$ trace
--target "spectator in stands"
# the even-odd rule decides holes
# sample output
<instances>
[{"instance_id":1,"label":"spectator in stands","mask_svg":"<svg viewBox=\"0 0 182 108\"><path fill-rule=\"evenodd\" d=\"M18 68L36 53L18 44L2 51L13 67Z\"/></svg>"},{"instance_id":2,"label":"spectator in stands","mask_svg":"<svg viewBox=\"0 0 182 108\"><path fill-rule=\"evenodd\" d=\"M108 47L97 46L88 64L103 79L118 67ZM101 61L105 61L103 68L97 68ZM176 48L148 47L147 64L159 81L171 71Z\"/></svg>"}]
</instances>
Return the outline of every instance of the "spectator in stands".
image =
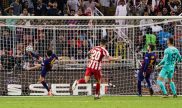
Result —
<instances>
[{"instance_id":1,"label":"spectator in stands","mask_svg":"<svg viewBox=\"0 0 182 108\"><path fill-rule=\"evenodd\" d=\"M99 6L101 5L93 0L89 0L87 1L83 1L82 6L83 4L83 9L86 10L89 8L91 8L92 12L94 12L96 6L100 7Z\"/></svg>"},{"instance_id":2,"label":"spectator in stands","mask_svg":"<svg viewBox=\"0 0 182 108\"><path fill-rule=\"evenodd\" d=\"M12 54L13 44L13 37L11 35L9 30L4 28L3 27L4 31L2 31L2 36L0 36L0 47L1 49L0 50L5 51L6 51L10 54Z\"/></svg>"},{"instance_id":3,"label":"spectator in stands","mask_svg":"<svg viewBox=\"0 0 182 108\"><path fill-rule=\"evenodd\" d=\"M159 0L159 2L156 9L157 12L162 11L162 10L165 6L165 4L163 0Z\"/></svg>"},{"instance_id":4,"label":"spectator in stands","mask_svg":"<svg viewBox=\"0 0 182 108\"><path fill-rule=\"evenodd\" d=\"M147 0L141 0L141 1L138 7L140 17L141 16L143 15L146 10L147 12L148 5L147 4Z\"/></svg>"},{"instance_id":5,"label":"spectator in stands","mask_svg":"<svg viewBox=\"0 0 182 108\"><path fill-rule=\"evenodd\" d=\"M75 49L76 44L75 43L75 39L73 37L71 40L71 37L68 41L68 56L72 59L74 59L76 52L75 54L76 47Z\"/></svg>"},{"instance_id":6,"label":"spectator in stands","mask_svg":"<svg viewBox=\"0 0 182 108\"><path fill-rule=\"evenodd\" d=\"M83 30L79 31L78 32L78 36L82 42L83 41L87 38L86 32Z\"/></svg>"},{"instance_id":7,"label":"spectator in stands","mask_svg":"<svg viewBox=\"0 0 182 108\"><path fill-rule=\"evenodd\" d=\"M34 8L33 0L22 0L22 3L27 5L28 12L31 13L33 12ZM25 8L27 7L22 7Z\"/></svg>"},{"instance_id":8,"label":"spectator in stands","mask_svg":"<svg viewBox=\"0 0 182 108\"><path fill-rule=\"evenodd\" d=\"M171 11L176 12L177 12L178 8L178 6L182 5L181 4L180 1L176 0L173 0L169 2L168 1L168 5Z\"/></svg>"},{"instance_id":9,"label":"spectator in stands","mask_svg":"<svg viewBox=\"0 0 182 108\"><path fill-rule=\"evenodd\" d=\"M24 52L24 44L22 43L18 43L16 49L16 57L22 57Z\"/></svg>"},{"instance_id":10,"label":"spectator in stands","mask_svg":"<svg viewBox=\"0 0 182 108\"><path fill-rule=\"evenodd\" d=\"M3 69L7 70L8 72L9 74L14 67L15 65L15 57L14 57L11 55L10 54L8 51L5 51L5 54L0 57L0 64L2 64Z\"/></svg>"},{"instance_id":11,"label":"spectator in stands","mask_svg":"<svg viewBox=\"0 0 182 108\"><path fill-rule=\"evenodd\" d=\"M57 2L54 2L52 6L52 7L49 8L47 12L47 15L50 16L58 16L59 15L59 11L57 7Z\"/></svg>"},{"instance_id":12,"label":"spectator in stands","mask_svg":"<svg viewBox=\"0 0 182 108\"><path fill-rule=\"evenodd\" d=\"M75 16L76 14L75 10L70 10L70 13L67 15L71 16Z\"/></svg>"},{"instance_id":13,"label":"spectator in stands","mask_svg":"<svg viewBox=\"0 0 182 108\"><path fill-rule=\"evenodd\" d=\"M170 14L171 16L175 16L176 15L174 11L171 11Z\"/></svg>"},{"instance_id":14,"label":"spectator in stands","mask_svg":"<svg viewBox=\"0 0 182 108\"><path fill-rule=\"evenodd\" d=\"M80 4L81 3L77 0L68 0L67 4L68 14L70 13L70 10L74 10L77 14Z\"/></svg>"},{"instance_id":15,"label":"spectator in stands","mask_svg":"<svg viewBox=\"0 0 182 108\"><path fill-rule=\"evenodd\" d=\"M163 30L163 28L159 25L153 25L152 27L151 25L152 31L152 32L157 33Z\"/></svg>"},{"instance_id":16,"label":"spectator in stands","mask_svg":"<svg viewBox=\"0 0 182 108\"><path fill-rule=\"evenodd\" d=\"M17 25L27 25L27 26L31 25L30 20L22 19L17 21ZM24 8L22 14L21 12L20 16L30 16L30 14L28 12L27 8Z\"/></svg>"},{"instance_id":17,"label":"spectator in stands","mask_svg":"<svg viewBox=\"0 0 182 108\"><path fill-rule=\"evenodd\" d=\"M116 47L116 44L114 40L113 42L109 42L109 44L107 46L108 51L111 56L116 56L114 55L115 53L114 52L115 52L115 47ZM106 33L107 34L105 38L107 39L108 41L110 41L110 40L114 39L115 36L115 33L113 29L106 29L106 31L107 33ZM117 56L117 55L116 55Z\"/></svg>"},{"instance_id":18,"label":"spectator in stands","mask_svg":"<svg viewBox=\"0 0 182 108\"><path fill-rule=\"evenodd\" d=\"M49 45L48 40L46 37L45 32L43 30L39 30L38 33L38 38L35 43L36 49L36 50L41 56L45 57L47 55L45 55L47 50L48 50ZM48 43L48 44L47 45L47 43Z\"/></svg>"},{"instance_id":19,"label":"spectator in stands","mask_svg":"<svg viewBox=\"0 0 182 108\"><path fill-rule=\"evenodd\" d=\"M127 8L128 12L127 10L128 16L137 16L139 13L135 5L135 2L131 0L129 0L127 4Z\"/></svg>"},{"instance_id":20,"label":"spectator in stands","mask_svg":"<svg viewBox=\"0 0 182 108\"><path fill-rule=\"evenodd\" d=\"M115 13L116 11L115 15L118 16L126 16L127 14L127 5L126 5L124 0L120 0L119 3L119 4L116 8L116 9Z\"/></svg>"},{"instance_id":21,"label":"spectator in stands","mask_svg":"<svg viewBox=\"0 0 182 108\"><path fill-rule=\"evenodd\" d=\"M2 16L2 11L0 9L0 16Z\"/></svg>"},{"instance_id":22,"label":"spectator in stands","mask_svg":"<svg viewBox=\"0 0 182 108\"><path fill-rule=\"evenodd\" d=\"M147 51L147 48L149 44L156 45L157 41L156 35L152 32L152 28L148 27L150 28L147 28L146 33L143 37L145 38L143 40L144 46L143 50L146 51Z\"/></svg>"},{"instance_id":23,"label":"spectator in stands","mask_svg":"<svg viewBox=\"0 0 182 108\"><path fill-rule=\"evenodd\" d=\"M94 16L94 14L91 8L87 8L85 11L84 15L87 16Z\"/></svg>"},{"instance_id":24,"label":"spectator in stands","mask_svg":"<svg viewBox=\"0 0 182 108\"><path fill-rule=\"evenodd\" d=\"M24 8L22 14L21 12L20 16L30 16L30 14L28 12L27 8Z\"/></svg>"},{"instance_id":25,"label":"spectator in stands","mask_svg":"<svg viewBox=\"0 0 182 108\"><path fill-rule=\"evenodd\" d=\"M56 46L56 50L58 55L61 54L59 55L66 56L67 55L66 51L67 52L68 45L67 47L67 42L65 36L61 35L62 33L61 32L63 31L60 31L60 36L57 36L58 39L56 39L56 43L57 43ZM54 44L52 40L52 45L54 45L55 43Z\"/></svg>"},{"instance_id":26,"label":"spectator in stands","mask_svg":"<svg viewBox=\"0 0 182 108\"><path fill-rule=\"evenodd\" d=\"M49 0L48 6L51 7L53 7L53 5L56 1L57 5L58 12L59 10L60 12L58 13L62 16L64 16L65 13L64 12L65 7L67 3L67 0Z\"/></svg>"},{"instance_id":27,"label":"spectator in stands","mask_svg":"<svg viewBox=\"0 0 182 108\"><path fill-rule=\"evenodd\" d=\"M26 1L20 4L22 4L22 9L26 8L28 11L28 2Z\"/></svg>"},{"instance_id":28,"label":"spectator in stands","mask_svg":"<svg viewBox=\"0 0 182 108\"><path fill-rule=\"evenodd\" d=\"M19 0L15 0L15 1L11 3L10 7L14 8L13 9L14 15L20 16L19 15L21 14L22 10L22 5L21 5Z\"/></svg>"},{"instance_id":29,"label":"spectator in stands","mask_svg":"<svg viewBox=\"0 0 182 108\"><path fill-rule=\"evenodd\" d=\"M67 24L70 25L76 25L78 21L79 20L69 20ZM75 10L70 10L70 12L69 16L76 16Z\"/></svg>"},{"instance_id":30,"label":"spectator in stands","mask_svg":"<svg viewBox=\"0 0 182 108\"><path fill-rule=\"evenodd\" d=\"M79 8L77 14L76 12L75 16L84 16L85 15L82 9L83 8Z\"/></svg>"},{"instance_id":31,"label":"spectator in stands","mask_svg":"<svg viewBox=\"0 0 182 108\"><path fill-rule=\"evenodd\" d=\"M115 16L127 16L127 3L126 5L124 0L120 0L119 3L118 7L117 5ZM118 36L120 37L127 38L126 29L125 28L121 28L119 29L118 30ZM126 20L116 20L116 23L122 26L126 25Z\"/></svg>"},{"instance_id":32,"label":"spectator in stands","mask_svg":"<svg viewBox=\"0 0 182 108\"><path fill-rule=\"evenodd\" d=\"M37 2L35 6L35 15L38 16L42 16L46 15L47 11L47 7L45 3L42 2L42 0L37 0Z\"/></svg>"},{"instance_id":33,"label":"spectator in stands","mask_svg":"<svg viewBox=\"0 0 182 108\"><path fill-rule=\"evenodd\" d=\"M4 10L4 14L7 16L14 16L13 8L11 7L9 7Z\"/></svg>"},{"instance_id":34,"label":"spectator in stands","mask_svg":"<svg viewBox=\"0 0 182 108\"><path fill-rule=\"evenodd\" d=\"M152 4L148 4L147 9L150 16L155 16L156 13L154 7L153 8Z\"/></svg>"},{"instance_id":35,"label":"spectator in stands","mask_svg":"<svg viewBox=\"0 0 182 108\"><path fill-rule=\"evenodd\" d=\"M152 19L144 19L140 21L140 30L141 30L143 35L147 34L146 33L146 28L152 26L153 24L152 25L153 21ZM145 11L144 14L144 16L148 16L149 15L147 11ZM152 24L148 26L143 26L145 25L148 24Z\"/></svg>"},{"instance_id":36,"label":"spectator in stands","mask_svg":"<svg viewBox=\"0 0 182 108\"><path fill-rule=\"evenodd\" d=\"M162 15L165 16L169 16L169 12L165 6L162 11Z\"/></svg>"},{"instance_id":37,"label":"spectator in stands","mask_svg":"<svg viewBox=\"0 0 182 108\"><path fill-rule=\"evenodd\" d=\"M76 49L74 58L78 60L79 59L84 59L84 55L83 55L85 51L81 48L83 48L83 46L81 47L76 47L75 51Z\"/></svg>"},{"instance_id":38,"label":"spectator in stands","mask_svg":"<svg viewBox=\"0 0 182 108\"><path fill-rule=\"evenodd\" d=\"M102 13L105 15L103 16L109 16L109 12L108 14L109 10L110 5L111 7L111 0L99 0L99 2L101 6L100 8Z\"/></svg>"},{"instance_id":39,"label":"spectator in stands","mask_svg":"<svg viewBox=\"0 0 182 108\"><path fill-rule=\"evenodd\" d=\"M120 3L120 0L115 0L113 1L115 6L118 7L116 6L120 5L119 1ZM126 2L125 1L125 3L126 3Z\"/></svg>"},{"instance_id":40,"label":"spectator in stands","mask_svg":"<svg viewBox=\"0 0 182 108\"><path fill-rule=\"evenodd\" d=\"M88 40L86 38L83 42L82 47L82 52L83 50L82 55L83 59L87 57L87 55L91 48L91 46Z\"/></svg>"},{"instance_id":41,"label":"spectator in stands","mask_svg":"<svg viewBox=\"0 0 182 108\"><path fill-rule=\"evenodd\" d=\"M167 46L167 39L173 36L172 35L172 34L168 32L168 26L170 25L166 25L163 27L163 31L160 31L157 35L157 37L159 41L160 49L164 50Z\"/></svg>"},{"instance_id":42,"label":"spectator in stands","mask_svg":"<svg viewBox=\"0 0 182 108\"><path fill-rule=\"evenodd\" d=\"M182 5L180 5L177 7L177 11L176 12L175 11L176 15L180 15L182 12Z\"/></svg>"},{"instance_id":43,"label":"spectator in stands","mask_svg":"<svg viewBox=\"0 0 182 108\"><path fill-rule=\"evenodd\" d=\"M4 19L0 19L0 25L5 25L5 20ZM0 16L2 16L3 15L1 9L0 12Z\"/></svg>"},{"instance_id":44,"label":"spectator in stands","mask_svg":"<svg viewBox=\"0 0 182 108\"><path fill-rule=\"evenodd\" d=\"M162 16L162 12L160 11L158 11L157 14L157 16Z\"/></svg>"}]
</instances>

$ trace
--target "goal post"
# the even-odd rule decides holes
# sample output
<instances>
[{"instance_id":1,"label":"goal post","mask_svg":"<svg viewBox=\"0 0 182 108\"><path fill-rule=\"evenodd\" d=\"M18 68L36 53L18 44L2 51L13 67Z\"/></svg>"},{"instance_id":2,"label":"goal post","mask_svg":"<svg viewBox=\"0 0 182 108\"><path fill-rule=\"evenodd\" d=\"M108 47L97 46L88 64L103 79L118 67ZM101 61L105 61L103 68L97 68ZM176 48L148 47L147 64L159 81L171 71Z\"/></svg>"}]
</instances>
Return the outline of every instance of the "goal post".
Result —
<instances>
[{"instance_id":1,"label":"goal post","mask_svg":"<svg viewBox=\"0 0 182 108\"><path fill-rule=\"evenodd\" d=\"M26 70L34 65L42 62L26 53L26 46L32 46L34 50L34 53L38 54L45 60L47 50L52 50L57 55L63 58L63 60L53 65L53 68L46 77L46 81L52 90L54 95L93 95L95 89L94 78L85 85L81 85L74 91L70 90L71 86L75 80L84 77L87 61L87 52L93 47L99 45L100 39L104 39L108 40L107 49L112 57L121 56L122 60L115 62L104 61L102 67L102 76L101 95L134 95L138 92L136 88L137 84L136 76L141 64L143 57L147 50L147 44L153 44L156 46L155 51L159 61L162 59L164 50L166 47L166 39L173 36L175 40L175 45L180 51L182 54L182 35L181 16L102 16L96 17L76 16L72 17L66 16L61 17L53 16L0 16L0 91L0 95L46 95L46 91L41 84L36 83L39 77L40 69L31 71ZM182 68L181 64L177 64L176 73L174 79L177 85L177 91L180 96L182 93L182 87L180 83L182 80ZM151 80L155 94L160 94L159 88L156 84L156 78L159 72L154 71ZM145 80L142 85L144 94L148 94Z\"/></svg>"}]
</instances>

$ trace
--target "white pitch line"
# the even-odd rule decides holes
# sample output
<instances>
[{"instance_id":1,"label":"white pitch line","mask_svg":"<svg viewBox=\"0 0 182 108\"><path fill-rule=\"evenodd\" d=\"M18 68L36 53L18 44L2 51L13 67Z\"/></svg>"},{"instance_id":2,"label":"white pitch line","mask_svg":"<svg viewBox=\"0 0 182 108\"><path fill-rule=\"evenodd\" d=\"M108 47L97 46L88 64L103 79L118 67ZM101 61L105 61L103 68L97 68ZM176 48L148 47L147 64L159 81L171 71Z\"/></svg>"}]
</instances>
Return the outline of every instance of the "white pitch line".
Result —
<instances>
[{"instance_id":1,"label":"white pitch line","mask_svg":"<svg viewBox=\"0 0 182 108\"><path fill-rule=\"evenodd\" d=\"M12 98L10 97L15 98L62 98L60 97L67 98L76 98L81 97L79 98L84 97L95 97L93 96L0 96L0 98ZM122 96L117 95L113 95L109 96L108 95L104 96L101 97L139 97L136 95L120 95ZM159 97L163 95L161 95L154 95L151 97ZM150 95L143 95L143 97L150 97ZM180 98L182 95L178 95ZM173 95L169 95L169 97L171 96Z\"/></svg>"}]
</instances>

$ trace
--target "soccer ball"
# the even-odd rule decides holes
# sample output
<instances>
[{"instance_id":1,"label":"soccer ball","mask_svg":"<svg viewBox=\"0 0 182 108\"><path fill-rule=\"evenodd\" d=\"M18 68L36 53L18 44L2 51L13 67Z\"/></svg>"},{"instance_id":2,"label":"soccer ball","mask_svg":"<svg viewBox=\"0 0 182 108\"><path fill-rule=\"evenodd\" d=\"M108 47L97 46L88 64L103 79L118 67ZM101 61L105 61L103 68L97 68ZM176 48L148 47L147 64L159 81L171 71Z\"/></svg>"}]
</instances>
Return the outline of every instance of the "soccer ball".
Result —
<instances>
[{"instance_id":1,"label":"soccer ball","mask_svg":"<svg viewBox=\"0 0 182 108\"><path fill-rule=\"evenodd\" d=\"M26 51L28 52L32 52L33 51L33 47L34 46L30 45L26 47Z\"/></svg>"}]
</instances>

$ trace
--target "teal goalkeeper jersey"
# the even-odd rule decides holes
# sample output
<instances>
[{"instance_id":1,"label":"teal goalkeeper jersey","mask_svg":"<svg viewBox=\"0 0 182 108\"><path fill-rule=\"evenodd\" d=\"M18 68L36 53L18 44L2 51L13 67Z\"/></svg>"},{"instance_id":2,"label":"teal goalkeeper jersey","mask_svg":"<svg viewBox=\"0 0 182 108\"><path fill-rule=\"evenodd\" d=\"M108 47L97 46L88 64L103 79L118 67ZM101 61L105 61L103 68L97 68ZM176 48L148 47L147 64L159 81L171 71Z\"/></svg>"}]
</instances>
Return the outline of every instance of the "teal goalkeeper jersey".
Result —
<instances>
[{"instance_id":1,"label":"teal goalkeeper jersey","mask_svg":"<svg viewBox=\"0 0 182 108\"><path fill-rule=\"evenodd\" d=\"M181 62L182 58L180 54L178 49L174 47L171 46L169 47L166 49L165 48L164 54L164 58L163 59L159 64L159 65L170 66L175 66L176 62Z\"/></svg>"}]
</instances>

